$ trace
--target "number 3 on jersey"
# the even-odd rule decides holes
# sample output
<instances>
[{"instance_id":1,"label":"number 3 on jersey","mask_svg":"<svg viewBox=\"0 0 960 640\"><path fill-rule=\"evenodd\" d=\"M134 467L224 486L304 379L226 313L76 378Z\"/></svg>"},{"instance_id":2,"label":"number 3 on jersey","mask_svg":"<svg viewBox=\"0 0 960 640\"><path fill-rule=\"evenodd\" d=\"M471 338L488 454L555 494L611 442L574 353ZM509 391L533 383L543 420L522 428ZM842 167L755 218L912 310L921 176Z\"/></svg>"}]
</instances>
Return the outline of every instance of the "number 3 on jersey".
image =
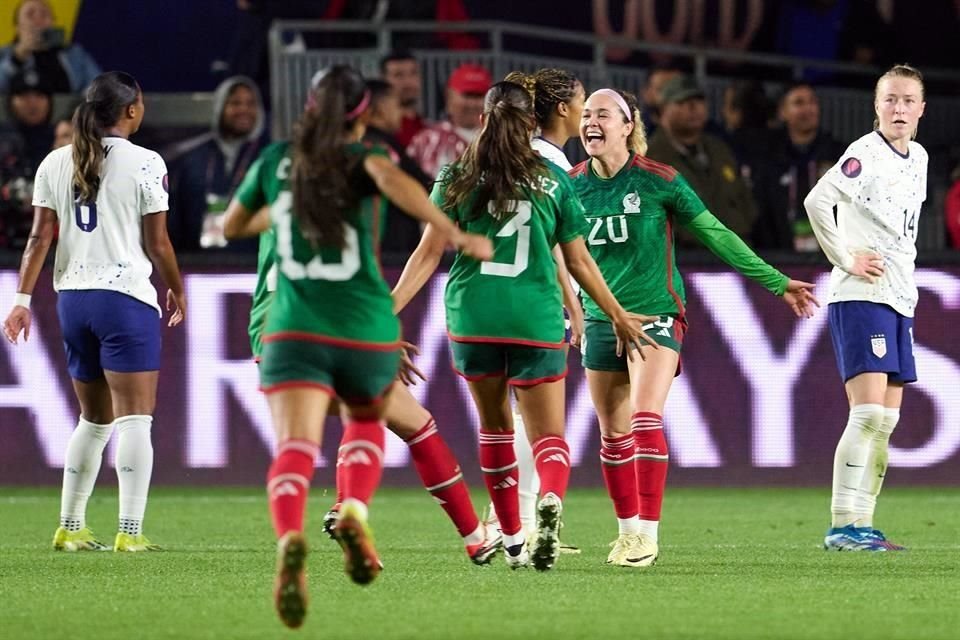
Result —
<instances>
[{"instance_id":1,"label":"number 3 on jersey","mask_svg":"<svg viewBox=\"0 0 960 640\"><path fill-rule=\"evenodd\" d=\"M344 223L344 245L339 262L324 263L319 255L314 255L308 263L304 264L295 259L293 250L292 207L292 192L282 190L271 207L271 214L276 223L277 245L276 249L279 260L280 271L291 280L300 280L304 279L334 281L347 281L359 271L361 264L358 233L354 227Z\"/></svg>"},{"instance_id":2,"label":"number 3 on jersey","mask_svg":"<svg viewBox=\"0 0 960 640\"><path fill-rule=\"evenodd\" d=\"M485 261L481 263L481 274L488 275L514 278L525 270L528 265L530 245L530 228L529 223L532 216L532 209L530 201L517 201L516 206L516 212L498 232L495 238L508 238L517 235L515 254L512 262L508 263ZM491 214L496 214L491 201L488 208Z\"/></svg>"}]
</instances>

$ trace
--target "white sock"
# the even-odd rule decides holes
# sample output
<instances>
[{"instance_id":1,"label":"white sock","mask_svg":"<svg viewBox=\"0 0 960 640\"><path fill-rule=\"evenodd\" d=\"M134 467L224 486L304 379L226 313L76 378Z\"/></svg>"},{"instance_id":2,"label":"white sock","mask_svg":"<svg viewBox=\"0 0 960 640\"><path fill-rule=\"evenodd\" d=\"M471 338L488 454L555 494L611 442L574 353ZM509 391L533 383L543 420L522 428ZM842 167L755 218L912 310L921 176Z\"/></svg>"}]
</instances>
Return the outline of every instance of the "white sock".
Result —
<instances>
[{"instance_id":1,"label":"white sock","mask_svg":"<svg viewBox=\"0 0 960 640\"><path fill-rule=\"evenodd\" d=\"M116 456L116 469L119 487L119 532L136 535L142 533L142 523L146 506L153 465L153 449L151 441L152 415L128 415L115 420L118 436Z\"/></svg>"},{"instance_id":2,"label":"white sock","mask_svg":"<svg viewBox=\"0 0 960 640\"><path fill-rule=\"evenodd\" d=\"M884 418L884 407L879 404L862 404L851 408L847 424L837 446L834 463L831 507L833 528L844 527L855 523L855 500L864 476L865 467L873 439L880 428Z\"/></svg>"},{"instance_id":3,"label":"white sock","mask_svg":"<svg viewBox=\"0 0 960 640\"><path fill-rule=\"evenodd\" d=\"M617 517L618 525L618 533L621 535L635 535L640 533L640 521L638 516L631 516L633 517L622 519Z\"/></svg>"},{"instance_id":4,"label":"white sock","mask_svg":"<svg viewBox=\"0 0 960 640\"><path fill-rule=\"evenodd\" d=\"M85 527L85 515L87 502L93 490L101 465L104 449L110 438L113 428L112 424L101 425L86 420L81 416L76 427L69 440L65 458L61 502L60 525L70 531L78 531Z\"/></svg>"},{"instance_id":5,"label":"white sock","mask_svg":"<svg viewBox=\"0 0 960 640\"><path fill-rule=\"evenodd\" d=\"M638 519L639 529L638 533L648 535L654 542L658 542L658 537L659 521L657 521Z\"/></svg>"},{"instance_id":6,"label":"white sock","mask_svg":"<svg viewBox=\"0 0 960 640\"><path fill-rule=\"evenodd\" d=\"M540 485L540 480L535 467L533 452L527 436L523 420L519 412L515 408L513 412L514 430L514 448L518 466L519 511L521 523L525 531L530 531L536 529L536 506Z\"/></svg>"},{"instance_id":7,"label":"white sock","mask_svg":"<svg viewBox=\"0 0 960 640\"><path fill-rule=\"evenodd\" d=\"M863 477L854 502L855 526L873 528L873 520L877 499L882 487L888 464L888 447L890 438L899 420L900 414L899 409L885 408L883 420L879 428L871 440Z\"/></svg>"}]
</instances>

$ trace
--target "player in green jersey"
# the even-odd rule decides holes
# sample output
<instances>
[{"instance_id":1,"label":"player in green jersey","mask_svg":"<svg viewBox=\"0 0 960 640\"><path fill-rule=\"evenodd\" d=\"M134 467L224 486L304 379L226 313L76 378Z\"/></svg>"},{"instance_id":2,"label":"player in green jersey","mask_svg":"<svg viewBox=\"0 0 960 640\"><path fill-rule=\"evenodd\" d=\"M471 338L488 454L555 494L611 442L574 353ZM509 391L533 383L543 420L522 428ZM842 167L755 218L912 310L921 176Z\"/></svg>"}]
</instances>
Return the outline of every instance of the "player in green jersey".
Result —
<instances>
[{"instance_id":1,"label":"player in green jersey","mask_svg":"<svg viewBox=\"0 0 960 640\"><path fill-rule=\"evenodd\" d=\"M455 369L468 381L480 418L480 460L488 490L499 515L507 563L515 569L532 561L537 570L548 570L556 563L562 500L570 475L569 449L563 437L565 420L564 381L566 370L561 294L551 249L559 242L570 272L611 317L615 333L622 344L638 346L644 336L640 328L646 317L627 314L608 291L583 242L584 213L566 175L557 167L543 160L528 143L535 125L532 96L522 87L510 82L498 82L485 95L481 132L458 161L443 171L430 197L463 229L484 234L496 242L493 260L478 260L462 253L457 254L450 272L445 295L448 331ZM537 505L538 535L529 554L518 513L517 463L513 447L514 431L508 399L508 386L514 386L541 481L541 496ZM435 272L446 244L439 230L428 224L419 245L408 262L394 290L395 305L401 309Z\"/></svg>"},{"instance_id":2,"label":"player in green jersey","mask_svg":"<svg viewBox=\"0 0 960 640\"><path fill-rule=\"evenodd\" d=\"M443 239L482 259L493 255L489 240L461 232L425 198L423 188L388 160L384 152L358 144L364 132L370 94L361 75L349 67L335 66L317 75L289 151L277 144L264 151L264 163L287 170L287 181L267 180L256 197L245 196L251 212L268 203L276 242L277 287L267 314L261 365L261 386L267 395L277 434L278 449L267 478L270 512L279 541L275 601L281 620L290 627L301 626L306 612L305 558L308 547L302 530L306 499L332 395L338 397L346 409L345 433L340 450L344 499L336 533L344 549L346 571L356 583L365 584L376 578L380 565L367 524L367 506L381 478L384 441L382 421L383 401L397 373L399 362L399 324L393 313L389 291L380 273L377 254L383 194L415 217L438 227Z\"/></svg>"},{"instance_id":3,"label":"player in green jersey","mask_svg":"<svg viewBox=\"0 0 960 640\"><path fill-rule=\"evenodd\" d=\"M657 537L668 459L662 416L666 398L680 364L680 351L686 326L684 286L675 262L674 233L677 223L690 231L721 259L783 299L800 316L810 316L817 302L811 292L814 285L790 279L756 256L739 238L713 217L676 169L644 158L646 142L635 97L612 89L600 89L588 98L581 117L581 140L590 158L569 171L575 188L583 203L589 224L586 244L614 294L626 310L656 317L646 328L664 349L649 352L646 358L628 361L617 354L609 320L588 290L584 298L586 319L582 361L600 424L602 469L619 523L619 535L606 562L628 568L654 565L659 552Z\"/></svg>"},{"instance_id":4,"label":"player in green jersey","mask_svg":"<svg viewBox=\"0 0 960 640\"><path fill-rule=\"evenodd\" d=\"M566 70L557 68L543 68L529 75L518 71L509 73L504 79L522 86L534 96L534 114L537 125L537 132L530 144L539 154L565 171L572 168L561 147L570 139L579 135L580 112L586 97L583 85L578 78ZM513 403L512 415L514 423L514 448L518 465L518 490L521 522L528 539L536 535L536 504L540 486L540 479L536 472L533 451L527 437L522 417L515 403ZM562 290L564 310L571 336L582 336L584 318L581 304L565 265L560 247L555 245L552 252L557 268L558 281ZM485 523L489 530L496 530L500 527L495 507L491 502ZM579 554L581 549L562 540L559 545L561 553ZM566 343L563 350L568 351Z\"/></svg>"}]
</instances>

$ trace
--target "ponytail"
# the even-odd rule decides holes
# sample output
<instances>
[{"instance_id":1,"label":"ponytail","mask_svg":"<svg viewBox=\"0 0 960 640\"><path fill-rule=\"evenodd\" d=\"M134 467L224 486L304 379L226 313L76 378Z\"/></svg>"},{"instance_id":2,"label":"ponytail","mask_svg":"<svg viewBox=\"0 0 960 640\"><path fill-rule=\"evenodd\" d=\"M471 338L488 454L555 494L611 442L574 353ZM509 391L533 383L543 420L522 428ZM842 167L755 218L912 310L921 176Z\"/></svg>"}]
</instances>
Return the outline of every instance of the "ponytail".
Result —
<instances>
[{"instance_id":1,"label":"ponytail","mask_svg":"<svg viewBox=\"0 0 960 640\"><path fill-rule=\"evenodd\" d=\"M97 121L95 104L88 102L83 102L77 107L72 118L74 133L72 153L74 165L73 181L75 188L75 195L80 202L91 203L96 201L100 183L100 175L104 157L104 152L101 142L103 135L103 130Z\"/></svg>"}]
</instances>

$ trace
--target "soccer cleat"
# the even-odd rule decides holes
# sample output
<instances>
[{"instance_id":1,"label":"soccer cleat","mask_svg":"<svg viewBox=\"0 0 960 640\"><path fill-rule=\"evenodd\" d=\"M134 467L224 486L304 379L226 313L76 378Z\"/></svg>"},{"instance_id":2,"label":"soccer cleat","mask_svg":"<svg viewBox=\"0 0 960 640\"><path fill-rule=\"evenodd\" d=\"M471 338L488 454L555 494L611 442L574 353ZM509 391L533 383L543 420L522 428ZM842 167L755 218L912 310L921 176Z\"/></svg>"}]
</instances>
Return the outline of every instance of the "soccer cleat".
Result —
<instances>
[{"instance_id":1,"label":"soccer cleat","mask_svg":"<svg viewBox=\"0 0 960 640\"><path fill-rule=\"evenodd\" d=\"M162 550L160 546L152 543L142 534L133 535L120 532L116 536L113 550L116 552L131 552L160 551Z\"/></svg>"},{"instance_id":2,"label":"soccer cleat","mask_svg":"<svg viewBox=\"0 0 960 640\"><path fill-rule=\"evenodd\" d=\"M878 543L889 551L905 551L906 547L889 541L880 530L870 527L857 527L856 531L863 537Z\"/></svg>"},{"instance_id":3,"label":"soccer cleat","mask_svg":"<svg viewBox=\"0 0 960 640\"><path fill-rule=\"evenodd\" d=\"M537 503L538 530L532 551L532 563L537 571L546 571L553 568L560 553L559 532L561 525L562 504L558 496L552 493L548 493Z\"/></svg>"},{"instance_id":4,"label":"soccer cleat","mask_svg":"<svg viewBox=\"0 0 960 640\"><path fill-rule=\"evenodd\" d=\"M530 562L530 557L527 548L526 541L522 543L510 546L503 546L504 554L507 565L512 569L516 569L529 566Z\"/></svg>"},{"instance_id":5,"label":"soccer cleat","mask_svg":"<svg viewBox=\"0 0 960 640\"><path fill-rule=\"evenodd\" d=\"M864 531L858 529L852 525L842 527L835 527L828 530L823 543L824 549L830 551L856 551L883 552L889 550L878 539L864 535Z\"/></svg>"},{"instance_id":6,"label":"soccer cleat","mask_svg":"<svg viewBox=\"0 0 960 640\"><path fill-rule=\"evenodd\" d=\"M627 553L636 535L637 534L627 534L621 533L616 540L610 543L611 550L606 561L607 564L621 564L623 558Z\"/></svg>"},{"instance_id":7,"label":"soccer cleat","mask_svg":"<svg viewBox=\"0 0 960 640\"><path fill-rule=\"evenodd\" d=\"M466 552L472 562L477 565L486 565L490 563L502 545L502 536L498 531L494 539L487 538L481 543L465 546Z\"/></svg>"},{"instance_id":8,"label":"soccer cleat","mask_svg":"<svg viewBox=\"0 0 960 640\"><path fill-rule=\"evenodd\" d=\"M499 536L502 536L499 519L491 502L484 511L481 518L481 524L483 525L485 538L491 540Z\"/></svg>"},{"instance_id":9,"label":"soccer cleat","mask_svg":"<svg viewBox=\"0 0 960 640\"><path fill-rule=\"evenodd\" d=\"M344 551L345 571L356 584L365 585L373 581L381 571L382 566L374 546L372 533L364 517L360 514L359 510L348 504L341 508L339 517L335 530L336 538Z\"/></svg>"},{"instance_id":10,"label":"soccer cleat","mask_svg":"<svg viewBox=\"0 0 960 640\"><path fill-rule=\"evenodd\" d=\"M275 605L278 615L283 623L290 628L297 628L302 625L307 612L308 601L305 571L305 560L309 549L302 532L290 531L278 540L277 553L277 572L274 589Z\"/></svg>"},{"instance_id":11,"label":"soccer cleat","mask_svg":"<svg viewBox=\"0 0 960 640\"><path fill-rule=\"evenodd\" d=\"M92 531L88 528L84 528L73 532L69 531L63 527L59 527L56 531L53 541L53 549L59 551L77 552L78 551L102 551L109 550L109 547L96 539Z\"/></svg>"},{"instance_id":12,"label":"soccer cleat","mask_svg":"<svg viewBox=\"0 0 960 640\"><path fill-rule=\"evenodd\" d=\"M616 563L618 566L633 567L646 567L653 566L657 561L659 554L659 549L658 544L654 539L642 533L632 537L631 543L620 562Z\"/></svg>"},{"instance_id":13,"label":"soccer cleat","mask_svg":"<svg viewBox=\"0 0 960 640\"><path fill-rule=\"evenodd\" d=\"M336 540L336 527L339 516L339 504L333 506L324 516L322 522L323 530L332 540Z\"/></svg>"}]
</instances>

